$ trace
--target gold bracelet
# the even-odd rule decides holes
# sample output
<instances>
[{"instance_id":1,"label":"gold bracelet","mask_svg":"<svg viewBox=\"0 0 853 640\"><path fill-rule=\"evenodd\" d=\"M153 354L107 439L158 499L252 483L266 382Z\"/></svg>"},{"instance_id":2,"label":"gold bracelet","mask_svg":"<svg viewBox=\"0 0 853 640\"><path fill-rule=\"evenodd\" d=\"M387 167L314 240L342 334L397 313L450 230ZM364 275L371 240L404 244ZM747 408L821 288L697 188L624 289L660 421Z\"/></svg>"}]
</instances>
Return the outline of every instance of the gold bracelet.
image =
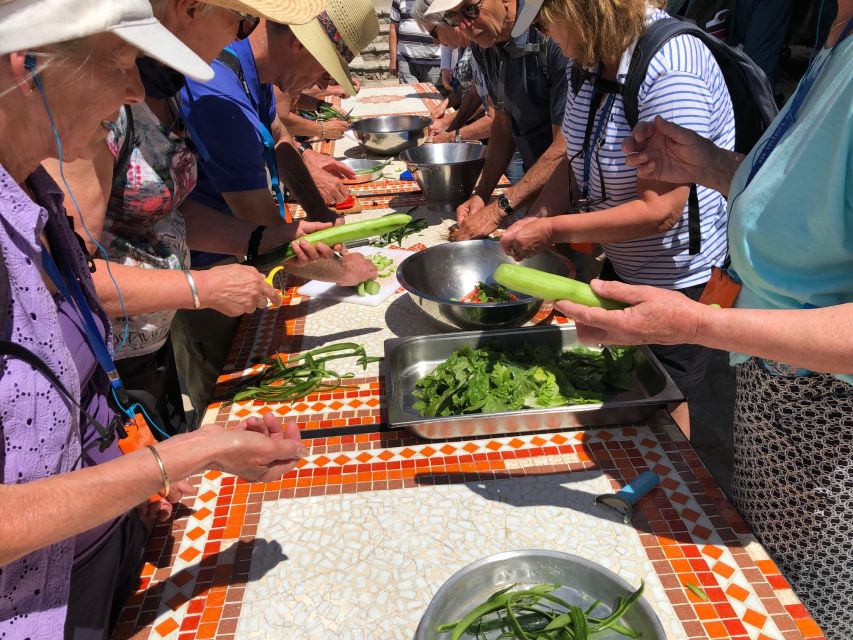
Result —
<instances>
[{"instance_id":1,"label":"gold bracelet","mask_svg":"<svg viewBox=\"0 0 853 640\"><path fill-rule=\"evenodd\" d=\"M159 453L153 445L146 445L148 449L152 452L158 464L161 474L163 482L163 487L158 495L165 498L170 493L170 481L166 472L164 464Z\"/></svg>"}]
</instances>

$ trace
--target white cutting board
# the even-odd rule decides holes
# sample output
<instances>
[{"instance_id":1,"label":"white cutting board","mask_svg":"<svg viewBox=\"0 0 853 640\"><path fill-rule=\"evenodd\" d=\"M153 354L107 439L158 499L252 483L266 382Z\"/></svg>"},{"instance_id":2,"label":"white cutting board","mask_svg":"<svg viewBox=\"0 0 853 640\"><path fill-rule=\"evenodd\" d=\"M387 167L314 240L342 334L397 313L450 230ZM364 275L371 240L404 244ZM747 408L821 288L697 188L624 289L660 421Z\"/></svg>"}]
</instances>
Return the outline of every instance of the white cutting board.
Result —
<instances>
[{"instance_id":1,"label":"white cutting board","mask_svg":"<svg viewBox=\"0 0 853 640\"><path fill-rule=\"evenodd\" d=\"M359 296L355 287L342 287L333 283L314 280L309 282L298 289L298 294L303 296L334 299L343 302L371 306L379 306L400 287L394 270L388 277L379 279L380 291L374 295ZM393 260L396 268L405 258L412 255L412 251L379 247L362 246L350 250L365 255L380 254Z\"/></svg>"}]
</instances>

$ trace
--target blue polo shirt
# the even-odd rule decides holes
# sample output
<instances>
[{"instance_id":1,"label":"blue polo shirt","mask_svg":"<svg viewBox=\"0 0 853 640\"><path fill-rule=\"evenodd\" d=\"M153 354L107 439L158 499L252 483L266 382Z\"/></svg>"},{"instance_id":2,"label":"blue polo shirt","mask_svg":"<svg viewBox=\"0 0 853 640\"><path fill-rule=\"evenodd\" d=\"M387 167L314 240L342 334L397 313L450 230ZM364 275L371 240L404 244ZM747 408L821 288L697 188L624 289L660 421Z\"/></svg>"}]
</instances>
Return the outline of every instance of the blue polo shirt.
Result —
<instances>
[{"instance_id":1,"label":"blue polo shirt","mask_svg":"<svg viewBox=\"0 0 853 640\"><path fill-rule=\"evenodd\" d=\"M503 44L496 44L486 50L475 44L471 45L472 55L482 75L484 86L495 106L510 113L513 136L524 163L525 170L529 169L553 141L552 125L557 127L562 123L566 99L567 84L565 71L567 62L557 44L531 27L528 32ZM519 11L523 4L519 1Z\"/></svg>"},{"instance_id":2,"label":"blue polo shirt","mask_svg":"<svg viewBox=\"0 0 853 640\"><path fill-rule=\"evenodd\" d=\"M183 115L189 131L200 152L197 186L189 197L212 208L231 213L221 194L267 188L269 177L263 154L264 149L261 128L262 123L269 129L276 116L276 107L272 84L262 84L259 80L252 50L248 40L233 42L229 47L239 60L248 89L248 95L236 73L219 59L211 64L216 74L210 82L201 83L188 78L181 97ZM222 257L193 251L193 266L202 266L213 262Z\"/></svg>"}]
</instances>

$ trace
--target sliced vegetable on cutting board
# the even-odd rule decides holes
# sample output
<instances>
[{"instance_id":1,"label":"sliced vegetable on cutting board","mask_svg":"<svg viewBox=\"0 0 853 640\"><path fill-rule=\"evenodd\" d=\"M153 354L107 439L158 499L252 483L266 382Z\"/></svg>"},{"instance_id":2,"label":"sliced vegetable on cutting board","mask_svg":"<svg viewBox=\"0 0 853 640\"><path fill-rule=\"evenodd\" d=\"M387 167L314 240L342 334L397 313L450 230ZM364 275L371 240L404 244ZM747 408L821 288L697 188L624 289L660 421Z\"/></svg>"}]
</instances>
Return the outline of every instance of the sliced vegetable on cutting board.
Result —
<instances>
[{"instance_id":1,"label":"sliced vegetable on cutting board","mask_svg":"<svg viewBox=\"0 0 853 640\"><path fill-rule=\"evenodd\" d=\"M495 271L494 278L498 283L514 291L545 300L566 300L592 307L598 307L611 310L617 310L627 308L627 304L598 296L588 284L579 281L523 266L518 265L502 264Z\"/></svg>"},{"instance_id":2,"label":"sliced vegetable on cutting board","mask_svg":"<svg viewBox=\"0 0 853 640\"><path fill-rule=\"evenodd\" d=\"M362 246L350 250L354 253L361 253L376 266L378 272L374 279L376 285L370 285L369 281L363 282L363 295L359 295L358 286L339 286L331 282L311 281L298 289L298 294L302 296L325 298L329 298L339 301L367 306L377 306L381 304L399 289L399 284L396 277L397 266L406 258L410 256L413 252L398 249L378 248L367 246ZM376 294L369 293L377 284L379 288Z\"/></svg>"}]
</instances>

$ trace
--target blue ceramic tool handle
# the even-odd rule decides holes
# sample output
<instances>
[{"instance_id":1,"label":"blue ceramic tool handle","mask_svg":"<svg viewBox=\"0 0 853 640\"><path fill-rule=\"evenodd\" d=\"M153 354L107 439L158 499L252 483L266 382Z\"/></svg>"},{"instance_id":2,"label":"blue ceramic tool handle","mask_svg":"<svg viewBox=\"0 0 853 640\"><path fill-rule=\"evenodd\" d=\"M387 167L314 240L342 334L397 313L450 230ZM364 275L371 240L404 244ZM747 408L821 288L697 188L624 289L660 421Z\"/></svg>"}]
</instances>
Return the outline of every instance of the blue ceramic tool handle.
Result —
<instances>
[{"instance_id":1,"label":"blue ceramic tool handle","mask_svg":"<svg viewBox=\"0 0 853 640\"><path fill-rule=\"evenodd\" d=\"M645 471L631 482L616 493L616 496L628 504L633 506L636 502L660 484L661 479L657 474L651 471Z\"/></svg>"}]
</instances>

